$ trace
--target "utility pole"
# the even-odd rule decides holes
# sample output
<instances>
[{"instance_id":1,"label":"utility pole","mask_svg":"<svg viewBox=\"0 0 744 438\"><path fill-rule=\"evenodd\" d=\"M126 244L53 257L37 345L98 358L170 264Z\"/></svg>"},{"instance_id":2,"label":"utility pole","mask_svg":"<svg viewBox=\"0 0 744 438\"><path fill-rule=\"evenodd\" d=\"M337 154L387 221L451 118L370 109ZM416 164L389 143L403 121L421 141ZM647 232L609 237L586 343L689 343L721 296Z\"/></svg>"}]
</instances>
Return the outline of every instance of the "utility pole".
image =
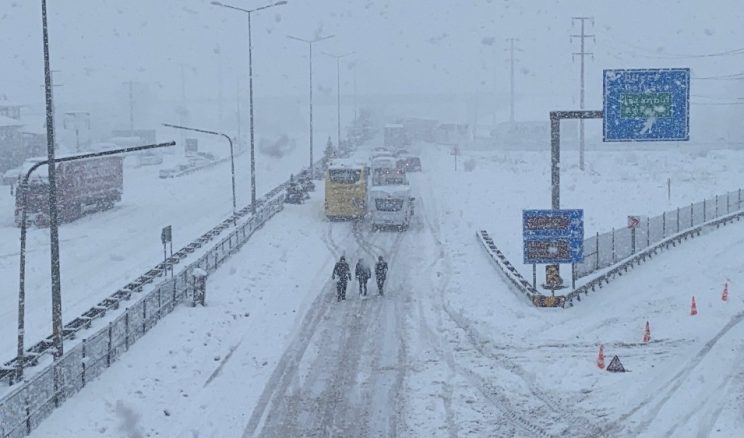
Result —
<instances>
[{"instance_id":1,"label":"utility pole","mask_svg":"<svg viewBox=\"0 0 744 438\"><path fill-rule=\"evenodd\" d=\"M53 358L58 361L63 355L62 310L58 225L58 213L56 179L56 165L48 165L48 178L49 194L48 198L49 212L51 259L52 324L53 332L52 339L54 347ZM48 163L55 163L55 139L54 110L52 90L52 77L50 64L49 41L47 19L47 0L42 0L42 19L44 64L45 78L45 96L47 141ZM57 379L55 374L55 384Z\"/></svg>"},{"instance_id":2,"label":"utility pole","mask_svg":"<svg viewBox=\"0 0 744 438\"><path fill-rule=\"evenodd\" d=\"M134 84L131 80L125 83L128 87L129 101L129 125L130 137L134 136L134 90Z\"/></svg>"},{"instance_id":3,"label":"utility pole","mask_svg":"<svg viewBox=\"0 0 744 438\"><path fill-rule=\"evenodd\" d=\"M595 35L585 33L585 22L589 20L594 27L594 21L593 17L572 17L572 27L576 21L580 21L580 34L575 34L569 35L572 43L575 37L580 39L580 51L572 53L572 59L579 55L580 59L580 110L584 110L585 86L585 70L584 59L586 55L591 55L593 60L593 53L585 51L585 39L590 38L596 43ZM579 119L579 166L580 170L584 170L584 154L585 150L584 123L584 119Z\"/></svg>"},{"instance_id":4,"label":"utility pole","mask_svg":"<svg viewBox=\"0 0 744 438\"><path fill-rule=\"evenodd\" d=\"M179 124L183 126L186 124L186 119L188 111L186 104L186 98L185 75L185 70L186 64L182 63L179 63L180 68L181 88L181 106L179 112ZM181 142L184 146L184 154L186 153L185 144L185 137L183 132L181 132L181 136L180 138Z\"/></svg>"},{"instance_id":5,"label":"utility pole","mask_svg":"<svg viewBox=\"0 0 744 438\"><path fill-rule=\"evenodd\" d=\"M331 57L336 60L337 73L337 142L336 147L340 149L341 145L341 104L340 71L341 59L354 53L355 52L351 52L346 54L338 55L329 53L325 53L326 55Z\"/></svg>"},{"instance_id":6,"label":"utility pole","mask_svg":"<svg viewBox=\"0 0 744 438\"><path fill-rule=\"evenodd\" d=\"M242 151L242 143L241 122L241 105L240 98L241 100L240 91L240 75L238 75L237 80L236 98L237 108L237 128L238 148Z\"/></svg>"},{"instance_id":7,"label":"utility pole","mask_svg":"<svg viewBox=\"0 0 744 438\"><path fill-rule=\"evenodd\" d=\"M357 81L357 63L355 62L353 66L353 92L354 94L353 98L354 104L354 120L356 123L358 116L358 104Z\"/></svg>"},{"instance_id":8,"label":"utility pole","mask_svg":"<svg viewBox=\"0 0 744 438\"><path fill-rule=\"evenodd\" d=\"M509 121L514 124L515 118L515 99L514 92L515 88L514 79L515 78L514 71L515 62L516 60L514 55L515 49L514 43L519 40L515 38L508 38L507 40L510 46L508 50L510 54L509 56L510 68L510 117Z\"/></svg>"},{"instance_id":9,"label":"utility pole","mask_svg":"<svg viewBox=\"0 0 744 438\"><path fill-rule=\"evenodd\" d=\"M288 38L306 43L309 48L309 123L310 162L309 167L310 179L314 179L315 175L314 169L313 152L313 99L312 60L312 47L314 43L334 37L334 35L327 35L325 36L317 36L312 40L304 39L292 36L288 36Z\"/></svg>"},{"instance_id":10,"label":"utility pole","mask_svg":"<svg viewBox=\"0 0 744 438\"><path fill-rule=\"evenodd\" d=\"M55 83L54 76L55 73L58 73L62 71L60 70L50 70L49 74L50 76L51 85L52 89L52 93L54 93L55 88L64 86L64 84L59 84ZM53 102L52 105L52 112L56 114L56 107ZM45 84L43 84L39 86L43 89L45 88ZM56 122L56 116L54 119L55 119Z\"/></svg>"},{"instance_id":11,"label":"utility pole","mask_svg":"<svg viewBox=\"0 0 744 438\"><path fill-rule=\"evenodd\" d=\"M215 46L214 52L217 58L218 76L218 88L217 92L218 106L218 126L223 129L223 68L222 52L219 43Z\"/></svg>"}]
</instances>

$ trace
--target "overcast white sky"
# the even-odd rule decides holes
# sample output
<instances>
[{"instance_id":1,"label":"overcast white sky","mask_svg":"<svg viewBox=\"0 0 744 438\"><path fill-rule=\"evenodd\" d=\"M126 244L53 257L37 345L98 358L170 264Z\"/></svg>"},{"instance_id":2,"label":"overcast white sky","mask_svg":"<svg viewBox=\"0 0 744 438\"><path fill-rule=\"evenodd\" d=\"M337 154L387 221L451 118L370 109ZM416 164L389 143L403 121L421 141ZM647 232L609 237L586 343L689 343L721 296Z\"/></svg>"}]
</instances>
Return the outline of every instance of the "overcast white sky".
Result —
<instances>
[{"instance_id":1,"label":"overcast white sky","mask_svg":"<svg viewBox=\"0 0 744 438\"><path fill-rule=\"evenodd\" d=\"M257 96L305 95L307 87L307 46L285 38L289 34L307 38L317 34L334 34L336 38L317 44L315 63L316 88L320 95L335 93L335 63L319 52L354 52L360 93L463 93L499 91L504 98L509 88L506 37L518 38L517 90L521 115L531 119L543 114L545 105L558 110L577 106L579 62L572 62L571 52L578 51L578 41L571 43L568 36L580 29L570 23L572 15L594 16L596 26L586 29L596 35L596 43L588 41L587 49L596 55L587 63L587 107L601 107L601 72L603 68L690 67L698 77L744 72L744 54L715 57L680 57L676 55L709 54L744 47L743 10L738 0L650 2L646 0L543 1L467 0L289 0L289 4L253 15L255 86ZM56 80L65 85L57 91L59 102L88 102L92 96L111 96L120 91L124 80L150 82L160 98L179 98L181 90L179 63L186 63L187 94L190 98L215 96L221 62L224 95L233 94L239 70L247 78L247 19L242 14L209 5L209 0L48 0L53 68L60 70ZM0 55L5 60L0 75L0 93L23 103L42 103L42 66L40 0L0 0ZM696 100L728 102L744 96L744 81L694 81L692 94L705 96ZM249 9L267 3L260 0L225 0ZM347 74L342 85L350 92L352 74ZM742 107L726 106L726 110L739 111ZM221 56L214 54L219 45Z\"/></svg>"}]
</instances>

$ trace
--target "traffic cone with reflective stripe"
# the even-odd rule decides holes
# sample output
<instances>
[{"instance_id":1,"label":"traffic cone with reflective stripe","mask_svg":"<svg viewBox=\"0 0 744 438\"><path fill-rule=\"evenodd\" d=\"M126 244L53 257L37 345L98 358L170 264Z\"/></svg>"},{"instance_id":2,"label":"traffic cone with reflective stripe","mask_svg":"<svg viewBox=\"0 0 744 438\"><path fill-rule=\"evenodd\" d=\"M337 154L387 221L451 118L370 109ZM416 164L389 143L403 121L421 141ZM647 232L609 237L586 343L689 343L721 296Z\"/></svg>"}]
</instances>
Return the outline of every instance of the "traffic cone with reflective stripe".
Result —
<instances>
[{"instance_id":1,"label":"traffic cone with reflective stripe","mask_svg":"<svg viewBox=\"0 0 744 438\"><path fill-rule=\"evenodd\" d=\"M646 343L650 342L651 338L650 327L649 323L647 320L645 327L643 338L643 342Z\"/></svg>"},{"instance_id":2,"label":"traffic cone with reflective stripe","mask_svg":"<svg viewBox=\"0 0 744 438\"><path fill-rule=\"evenodd\" d=\"M692 298L690 314L692 316L694 316L698 314L695 298L694 295Z\"/></svg>"},{"instance_id":3,"label":"traffic cone with reflective stripe","mask_svg":"<svg viewBox=\"0 0 744 438\"><path fill-rule=\"evenodd\" d=\"M728 300L728 283L726 282L722 293L722 297L721 298L723 302L727 302Z\"/></svg>"},{"instance_id":4,"label":"traffic cone with reflective stripe","mask_svg":"<svg viewBox=\"0 0 744 438\"><path fill-rule=\"evenodd\" d=\"M599 351L597 359L597 364L598 368L603 369L605 368L605 358L604 353L603 346L604 345L600 344L599 349Z\"/></svg>"}]
</instances>

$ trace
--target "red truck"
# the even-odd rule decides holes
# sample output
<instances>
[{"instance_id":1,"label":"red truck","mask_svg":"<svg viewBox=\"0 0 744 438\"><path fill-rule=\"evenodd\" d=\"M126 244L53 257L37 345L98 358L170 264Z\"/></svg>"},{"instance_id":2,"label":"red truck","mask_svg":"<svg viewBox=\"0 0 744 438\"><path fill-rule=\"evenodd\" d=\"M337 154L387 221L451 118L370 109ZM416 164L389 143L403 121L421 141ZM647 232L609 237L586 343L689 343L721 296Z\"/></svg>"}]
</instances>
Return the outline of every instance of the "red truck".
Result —
<instances>
[{"instance_id":1,"label":"red truck","mask_svg":"<svg viewBox=\"0 0 744 438\"><path fill-rule=\"evenodd\" d=\"M58 163L56 177L58 216L60 223L73 221L87 212L111 208L115 203L120 201L123 191L123 157L107 156ZM29 179L26 198L26 206L27 220L39 226L45 226L49 224L48 205L48 170L44 164L34 171ZM15 223L20 226L21 218L22 192L19 187L16 194ZM24 164L21 179L25 176L29 169L44 158L28 159Z\"/></svg>"}]
</instances>

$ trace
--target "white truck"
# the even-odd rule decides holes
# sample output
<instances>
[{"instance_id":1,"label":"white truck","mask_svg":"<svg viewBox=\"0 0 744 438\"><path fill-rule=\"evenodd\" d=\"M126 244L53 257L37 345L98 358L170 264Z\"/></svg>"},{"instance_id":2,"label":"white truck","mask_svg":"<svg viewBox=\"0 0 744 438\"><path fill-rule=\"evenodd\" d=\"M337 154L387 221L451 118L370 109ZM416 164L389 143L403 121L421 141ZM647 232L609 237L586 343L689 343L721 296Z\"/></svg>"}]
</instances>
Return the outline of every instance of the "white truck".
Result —
<instances>
[{"instance_id":1,"label":"white truck","mask_svg":"<svg viewBox=\"0 0 744 438\"><path fill-rule=\"evenodd\" d=\"M384 228L395 228L399 230L408 229L414 212L414 204L415 198L411 196L411 190L409 185L404 185L393 185L373 186L370 190L369 199L369 219L372 226L373 230Z\"/></svg>"}]
</instances>

